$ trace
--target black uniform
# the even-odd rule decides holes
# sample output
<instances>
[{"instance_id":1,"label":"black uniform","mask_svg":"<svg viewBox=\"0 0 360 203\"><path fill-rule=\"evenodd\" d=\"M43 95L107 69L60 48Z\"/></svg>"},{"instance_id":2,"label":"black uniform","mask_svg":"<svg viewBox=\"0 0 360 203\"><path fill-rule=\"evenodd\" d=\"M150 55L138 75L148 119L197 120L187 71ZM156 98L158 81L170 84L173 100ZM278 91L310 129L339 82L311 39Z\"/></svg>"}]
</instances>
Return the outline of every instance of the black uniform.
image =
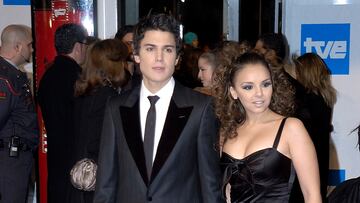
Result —
<instances>
[{"instance_id":1,"label":"black uniform","mask_svg":"<svg viewBox=\"0 0 360 203\"><path fill-rule=\"evenodd\" d=\"M0 56L0 198L0 202L24 203L26 199L27 190L29 178L33 162L33 152L38 144L38 125L37 118L32 98L28 80L25 73L20 71L6 60Z\"/></svg>"}]
</instances>

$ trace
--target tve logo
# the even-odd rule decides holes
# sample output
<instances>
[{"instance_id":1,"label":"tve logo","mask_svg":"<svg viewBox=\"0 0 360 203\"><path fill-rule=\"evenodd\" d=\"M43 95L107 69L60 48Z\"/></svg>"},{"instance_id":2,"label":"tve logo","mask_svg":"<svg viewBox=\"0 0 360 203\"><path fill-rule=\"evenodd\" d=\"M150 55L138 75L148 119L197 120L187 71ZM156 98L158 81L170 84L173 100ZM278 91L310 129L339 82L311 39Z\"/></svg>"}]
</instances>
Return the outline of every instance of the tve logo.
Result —
<instances>
[{"instance_id":1,"label":"tve logo","mask_svg":"<svg viewBox=\"0 0 360 203\"><path fill-rule=\"evenodd\" d=\"M350 24L301 24L301 54L312 52L316 53L323 58L333 74L349 74L349 66L350 44Z\"/></svg>"}]
</instances>

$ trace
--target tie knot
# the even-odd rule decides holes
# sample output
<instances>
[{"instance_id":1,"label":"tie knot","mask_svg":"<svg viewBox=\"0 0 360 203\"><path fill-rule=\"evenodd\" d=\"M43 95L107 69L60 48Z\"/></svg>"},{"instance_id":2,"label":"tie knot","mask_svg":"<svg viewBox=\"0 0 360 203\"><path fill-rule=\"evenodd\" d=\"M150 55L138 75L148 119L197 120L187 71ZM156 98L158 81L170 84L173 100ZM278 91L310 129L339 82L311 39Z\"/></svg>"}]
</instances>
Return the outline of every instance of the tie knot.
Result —
<instances>
[{"instance_id":1,"label":"tie knot","mask_svg":"<svg viewBox=\"0 0 360 203\"><path fill-rule=\"evenodd\" d=\"M159 97L155 95L156 96L148 96L148 98L150 102L151 105L155 105L159 98Z\"/></svg>"}]
</instances>

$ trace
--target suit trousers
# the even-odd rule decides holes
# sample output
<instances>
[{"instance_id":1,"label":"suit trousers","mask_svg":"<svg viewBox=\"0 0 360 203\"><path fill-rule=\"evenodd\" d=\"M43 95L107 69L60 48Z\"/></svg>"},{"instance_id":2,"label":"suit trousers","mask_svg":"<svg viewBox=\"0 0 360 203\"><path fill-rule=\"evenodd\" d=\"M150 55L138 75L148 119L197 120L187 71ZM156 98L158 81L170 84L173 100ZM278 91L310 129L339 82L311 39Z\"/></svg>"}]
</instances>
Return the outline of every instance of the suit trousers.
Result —
<instances>
[{"instance_id":1,"label":"suit trousers","mask_svg":"<svg viewBox=\"0 0 360 203\"><path fill-rule=\"evenodd\" d=\"M33 161L33 155L31 151L20 151L18 157L9 157L9 152L7 148L2 148L0 151L0 203L22 203L26 202L27 197L28 187Z\"/></svg>"}]
</instances>

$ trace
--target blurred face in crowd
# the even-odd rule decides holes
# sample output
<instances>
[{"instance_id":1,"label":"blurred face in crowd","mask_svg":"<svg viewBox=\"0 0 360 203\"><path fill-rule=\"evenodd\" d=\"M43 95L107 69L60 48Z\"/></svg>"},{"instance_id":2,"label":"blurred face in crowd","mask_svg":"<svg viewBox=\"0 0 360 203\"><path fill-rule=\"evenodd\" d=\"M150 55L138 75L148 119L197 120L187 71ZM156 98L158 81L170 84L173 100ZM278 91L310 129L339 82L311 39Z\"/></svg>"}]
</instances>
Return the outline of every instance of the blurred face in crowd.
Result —
<instances>
[{"instance_id":1,"label":"blurred face in crowd","mask_svg":"<svg viewBox=\"0 0 360 203\"><path fill-rule=\"evenodd\" d=\"M126 33L122 39L122 40L127 46L130 54L131 52L132 54L133 46L133 33L127 33L127 35Z\"/></svg>"},{"instance_id":2,"label":"blurred face in crowd","mask_svg":"<svg viewBox=\"0 0 360 203\"><path fill-rule=\"evenodd\" d=\"M208 87L212 85L213 79L212 81L212 77L214 70L214 68L212 64L210 64L208 60L204 58L200 57L198 61L198 65L199 69L198 77L201 81L204 87Z\"/></svg>"},{"instance_id":3,"label":"blurred face in crowd","mask_svg":"<svg viewBox=\"0 0 360 203\"><path fill-rule=\"evenodd\" d=\"M22 59L21 64L27 62L28 64L31 60L31 58L33 50L32 44L33 42L31 37L27 37L29 38L19 41L17 46L20 57Z\"/></svg>"}]
</instances>

